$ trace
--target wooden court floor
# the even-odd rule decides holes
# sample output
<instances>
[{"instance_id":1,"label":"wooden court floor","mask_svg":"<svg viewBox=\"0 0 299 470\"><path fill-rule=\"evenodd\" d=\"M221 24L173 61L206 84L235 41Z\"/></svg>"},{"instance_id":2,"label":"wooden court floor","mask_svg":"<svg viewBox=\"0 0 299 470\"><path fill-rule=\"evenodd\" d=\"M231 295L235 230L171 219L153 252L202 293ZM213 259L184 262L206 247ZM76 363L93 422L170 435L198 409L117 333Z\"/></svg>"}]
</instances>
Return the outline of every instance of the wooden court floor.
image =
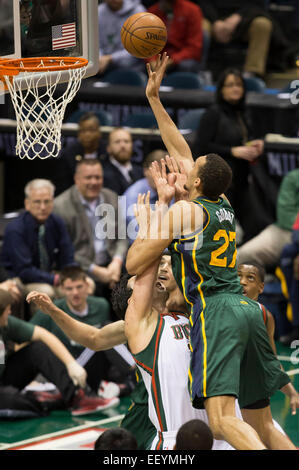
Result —
<instances>
[{"instance_id":1,"label":"wooden court floor","mask_svg":"<svg viewBox=\"0 0 299 470\"><path fill-rule=\"evenodd\" d=\"M130 398L124 397L118 407L84 417L73 417L66 411L54 411L48 417L33 419L13 421L0 421L0 450L92 450L96 438L108 427L117 426L130 404ZM299 408L296 415L292 417L289 405L289 401L281 392L277 392L271 399L271 406L273 417L282 427L299 449ZM297 347L298 353L293 349L285 347L277 343L278 356L284 368L289 375L295 388L299 393L299 343Z\"/></svg>"}]
</instances>

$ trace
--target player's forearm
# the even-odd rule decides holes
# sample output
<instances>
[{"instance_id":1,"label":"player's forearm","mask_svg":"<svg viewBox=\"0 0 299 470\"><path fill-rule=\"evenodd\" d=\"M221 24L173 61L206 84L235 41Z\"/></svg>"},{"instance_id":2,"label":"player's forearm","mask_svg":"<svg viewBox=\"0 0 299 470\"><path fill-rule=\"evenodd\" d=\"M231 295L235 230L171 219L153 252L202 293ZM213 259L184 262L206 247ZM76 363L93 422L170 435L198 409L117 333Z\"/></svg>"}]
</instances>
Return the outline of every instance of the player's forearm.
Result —
<instances>
[{"instance_id":1,"label":"player's forearm","mask_svg":"<svg viewBox=\"0 0 299 470\"><path fill-rule=\"evenodd\" d=\"M121 320L107 325L99 329L93 326L85 324L72 318L64 312L55 306L50 313L48 312L57 325L61 328L68 337L78 343L92 350L97 351L110 349L117 345L125 343L126 339L124 331L124 322Z\"/></svg>"},{"instance_id":2,"label":"player's forearm","mask_svg":"<svg viewBox=\"0 0 299 470\"><path fill-rule=\"evenodd\" d=\"M156 118L161 135L162 139L169 154L171 156L178 162L182 160L189 160L193 163L193 159L191 151L189 146L179 131L177 127L165 109L161 102L159 97L148 97L149 103Z\"/></svg>"},{"instance_id":3,"label":"player's forearm","mask_svg":"<svg viewBox=\"0 0 299 470\"><path fill-rule=\"evenodd\" d=\"M280 391L290 398L293 396L297 395L297 392L291 382L289 382L289 383L280 389Z\"/></svg>"},{"instance_id":4,"label":"player's forearm","mask_svg":"<svg viewBox=\"0 0 299 470\"><path fill-rule=\"evenodd\" d=\"M159 258L166 247L163 243L159 243L159 240L141 239L137 238L131 246L128 252L126 260L126 266L127 272L131 275L140 275L153 264L153 262Z\"/></svg>"},{"instance_id":5,"label":"player's forearm","mask_svg":"<svg viewBox=\"0 0 299 470\"><path fill-rule=\"evenodd\" d=\"M52 318L55 322L64 332L69 338L82 345L93 350L97 350L96 336L99 330L95 327L85 324L72 318L67 314L57 307L55 305L51 311L52 312L47 312Z\"/></svg>"}]
</instances>

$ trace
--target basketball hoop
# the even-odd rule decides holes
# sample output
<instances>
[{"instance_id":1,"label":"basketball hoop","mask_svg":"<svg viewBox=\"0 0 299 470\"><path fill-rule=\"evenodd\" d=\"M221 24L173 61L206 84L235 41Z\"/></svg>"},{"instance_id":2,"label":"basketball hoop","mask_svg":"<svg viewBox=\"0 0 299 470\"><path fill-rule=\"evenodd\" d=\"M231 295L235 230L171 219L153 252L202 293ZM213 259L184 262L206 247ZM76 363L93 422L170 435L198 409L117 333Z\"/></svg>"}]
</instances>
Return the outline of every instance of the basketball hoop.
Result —
<instances>
[{"instance_id":1,"label":"basketball hoop","mask_svg":"<svg viewBox=\"0 0 299 470\"><path fill-rule=\"evenodd\" d=\"M0 77L11 96L16 115L17 127L17 135L16 154L21 158L33 159L37 157L42 159L50 157L57 157L61 148L61 128L67 104L71 102L79 88L88 64L86 59L71 57L39 57L37 58L7 59L0 59ZM66 90L63 92L56 89L60 83L62 74L66 74Z\"/></svg>"}]
</instances>

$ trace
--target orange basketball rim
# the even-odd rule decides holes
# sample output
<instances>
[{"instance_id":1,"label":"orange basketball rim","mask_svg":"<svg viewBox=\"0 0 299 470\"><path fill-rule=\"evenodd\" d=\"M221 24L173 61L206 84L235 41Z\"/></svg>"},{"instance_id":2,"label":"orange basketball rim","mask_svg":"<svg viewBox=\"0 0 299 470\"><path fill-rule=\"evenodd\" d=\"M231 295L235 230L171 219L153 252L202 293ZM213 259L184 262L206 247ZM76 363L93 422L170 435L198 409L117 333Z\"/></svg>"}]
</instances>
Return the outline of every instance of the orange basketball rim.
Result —
<instances>
[{"instance_id":1,"label":"orange basketball rim","mask_svg":"<svg viewBox=\"0 0 299 470\"><path fill-rule=\"evenodd\" d=\"M32 159L36 157L41 158L57 157L61 149L61 128L67 104L72 101L80 86L88 65L88 60L76 57L38 57L34 58L0 59L0 79L4 85L4 89L9 91L16 115L17 133L16 154L21 158ZM62 80L66 85L65 92L57 89Z\"/></svg>"}]
</instances>

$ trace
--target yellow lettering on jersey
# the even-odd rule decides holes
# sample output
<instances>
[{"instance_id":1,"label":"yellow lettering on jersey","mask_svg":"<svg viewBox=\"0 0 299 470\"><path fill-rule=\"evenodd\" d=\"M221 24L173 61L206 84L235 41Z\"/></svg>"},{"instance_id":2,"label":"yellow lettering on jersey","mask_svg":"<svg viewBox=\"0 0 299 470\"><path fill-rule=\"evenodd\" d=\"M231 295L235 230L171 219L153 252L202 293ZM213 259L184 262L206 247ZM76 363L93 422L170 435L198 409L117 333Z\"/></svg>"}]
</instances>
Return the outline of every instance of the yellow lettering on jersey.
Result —
<instances>
[{"instance_id":1,"label":"yellow lettering on jersey","mask_svg":"<svg viewBox=\"0 0 299 470\"><path fill-rule=\"evenodd\" d=\"M232 260L229 266L227 266L232 268L235 267L236 261L237 251L236 244L235 239L236 241L236 232L229 232L229 240L230 242L234 242L235 249Z\"/></svg>"},{"instance_id":2,"label":"yellow lettering on jersey","mask_svg":"<svg viewBox=\"0 0 299 470\"><path fill-rule=\"evenodd\" d=\"M222 267L227 267L227 257L220 258L220 256L224 254L229 246L229 243L234 242L235 243L236 233L231 231L227 233L225 229L219 229L216 233L213 238L214 241L218 241L222 238L224 239L224 243L219 247L215 250L211 252L211 256L209 264L213 266ZM237 250L235 244L235 249L232 260L228 267L234 268L236 261Z\"/></svg>"},{"instance_id":3,"label":"yellow lettering on jersey","mask_svg":"<svg viewBox=\"0 0 299 470\"><path fill-rule=\"evenodd\" d=\"M219 229L212 239L215 241L219 241L219 239L224 238L224 243L218 248L211 253L210 265L221 267L226 267L227 265L227 257L221 258L219 258L227 249L229 245L229 238L226 231L223 229Z\"/></svg>"}]
</instances>

